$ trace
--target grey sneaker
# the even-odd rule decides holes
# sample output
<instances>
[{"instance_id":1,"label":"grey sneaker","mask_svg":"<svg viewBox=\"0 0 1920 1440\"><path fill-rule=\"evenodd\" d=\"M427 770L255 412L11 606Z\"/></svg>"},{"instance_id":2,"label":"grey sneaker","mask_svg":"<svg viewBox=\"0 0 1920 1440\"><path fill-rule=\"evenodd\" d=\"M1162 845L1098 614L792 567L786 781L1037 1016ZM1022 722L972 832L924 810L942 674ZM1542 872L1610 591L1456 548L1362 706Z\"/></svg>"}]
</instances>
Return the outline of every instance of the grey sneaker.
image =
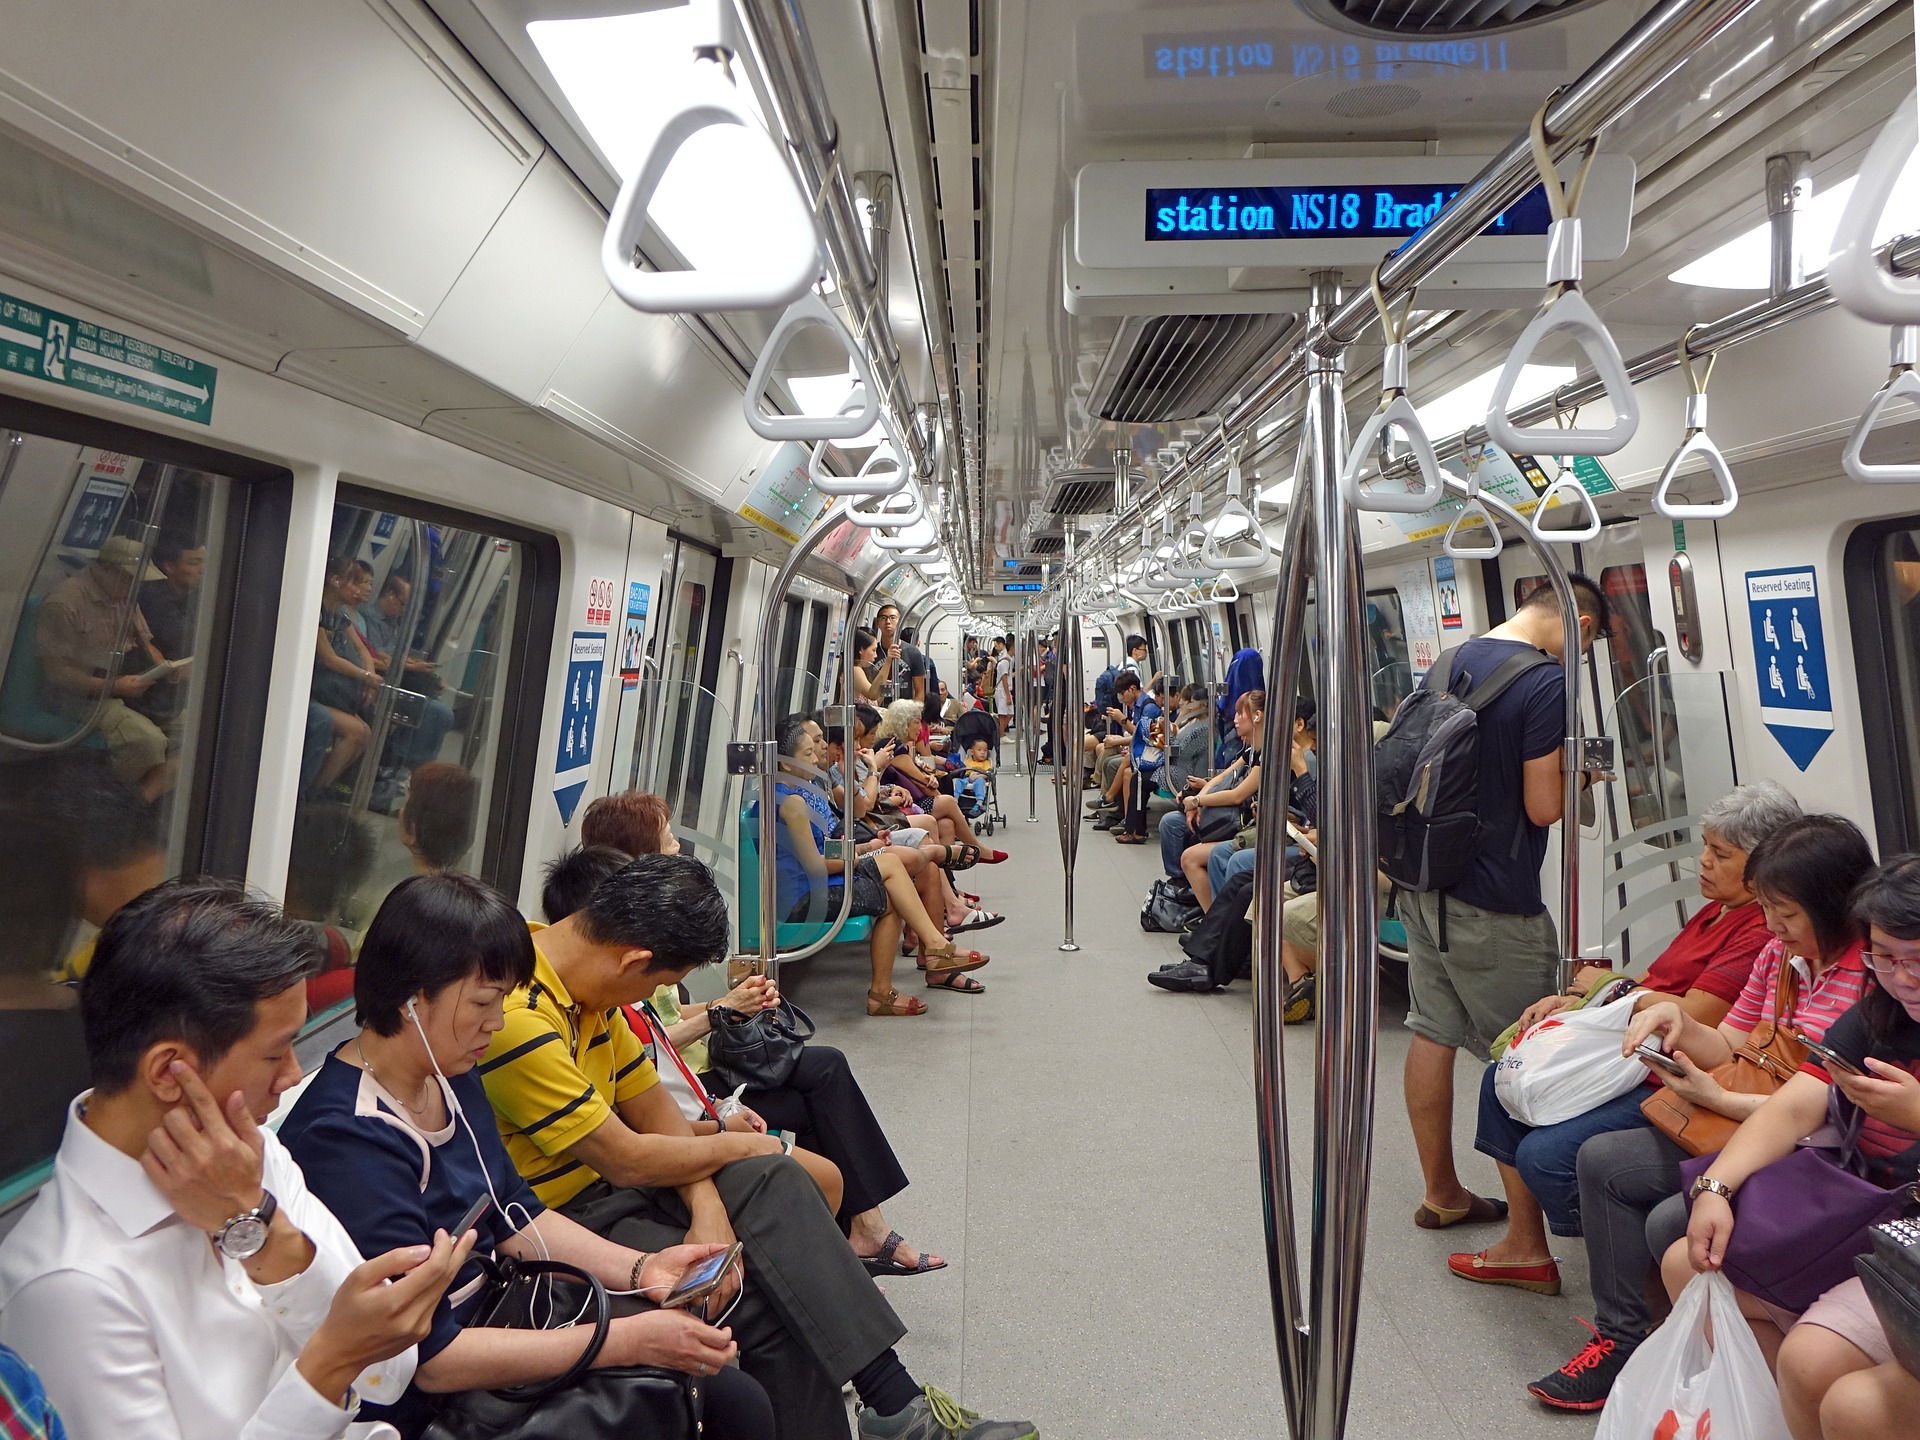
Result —
<instances>
[{"instance_id":1,"label":"grey sneaker","mask_svg":"<svg viewBox=\"0 0 1920 1440\"><path fill-rule=\"evenodd\" d=\"M863 1407L859 1412L858 1433L860 1440L1038 1440L1039 1432L1032 1422L983 1420L974 1412L963 1409L951 1396L933 1386L923 1386L923 1393L902 1412L881 1418L871 1408Z\"/></svg>"}]
</instances>

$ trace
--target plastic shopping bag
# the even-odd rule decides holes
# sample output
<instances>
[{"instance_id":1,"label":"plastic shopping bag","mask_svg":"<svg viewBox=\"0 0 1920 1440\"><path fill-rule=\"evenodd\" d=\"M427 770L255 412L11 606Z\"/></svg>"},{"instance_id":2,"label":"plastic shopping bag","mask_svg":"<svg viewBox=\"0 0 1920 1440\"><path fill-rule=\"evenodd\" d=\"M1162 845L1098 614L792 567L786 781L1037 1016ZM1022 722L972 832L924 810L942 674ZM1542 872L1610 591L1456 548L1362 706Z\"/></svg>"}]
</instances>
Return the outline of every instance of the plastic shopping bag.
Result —
<instances>
[{"instance_id":1,"label":"plastic shopping bag","mask_svg":"<svg viewBox=\"0 0 1920 1440\"><path fill-rule=\"evenodd\" d=\"M1679 1297L1668 1320L1637 1348L1613 1384L1594 1440L1791 1440L1773 1378L1739 1306L1732 1284L1720 1273L1696 1275Z\"/></svg>"},{"instance_id":2,"label":"plastic shopping bag","mask_svg":"<svg viewBox=\"0 0 1920 1440\"><path fill-rule=\"evenodd\" d=\"M1623 1038L1632 1015L1634 991L1601 1006L1562 1010L1527 1029L1495 1063L1495 1093L1509 1115L1535 1128L1564 1122L1629 1092L1647 1079L1645 1062L1621 1054Z\"/></svg>"}]
</instances>

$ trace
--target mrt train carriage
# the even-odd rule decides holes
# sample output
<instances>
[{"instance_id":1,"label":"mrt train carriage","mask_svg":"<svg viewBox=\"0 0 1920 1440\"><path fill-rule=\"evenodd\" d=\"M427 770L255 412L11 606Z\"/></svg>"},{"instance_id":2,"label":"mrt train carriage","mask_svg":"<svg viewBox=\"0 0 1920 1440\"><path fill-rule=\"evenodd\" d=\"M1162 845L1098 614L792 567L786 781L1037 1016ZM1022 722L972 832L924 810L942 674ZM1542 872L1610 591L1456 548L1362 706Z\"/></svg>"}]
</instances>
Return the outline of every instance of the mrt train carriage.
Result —
<instances>
[{"instance_id":1,"label":"mrt train carriage","mask_svg":"<svg viewBox=\"0 0 1920 1440\"><path fill-rule=\"evenodd\" d=\"M649 789L734 907L734 969L770 969L855 1064L914 1182L893 1209L952 1269L887 1289L910 1330L901 1353L951 1376L968 1407L1033 1415L1045 1435L1547 1435L1593 1423L1546 1410L1524 1388L1574 1352L1591 1296L1580 1242L1559 1242L1560 1297L1458 1284L1445 1270L1456 1239L1409 1226L1422 1187L1398 1080L1408 1046L1407 937L1376 896L1371 739L1447 650L1509 620L1537 589L1591 576L1611 618L1567 685L1569 797L1540 879L1562 959L1642 974L1699 908L1700 813L1736 785L1763 779L1858 825L1882 858L1920 848L1920 201L1912 9L1883 0L1515 0L1499 6L1310 0L299 0L18 0L0 59L0 879L10 922L0 1096L0 1228L33 1200L88 1070L76 1002L100 927L128 900L173 875L241 879L326 936L299 1054L309 1067L350 1032L356 945L391 887L422 869L471 872L538 918L542 875L598 796ZM886 606L953 697L997 713L1001 867L970 872L998 927L985 991L897 1023L862 1014L870 951L858 918L787 925L763 904L780 839L760 817L782 721L914 682L850 672ZM1316 1024L1281 1027L1279 926L1255 920L1250 986L1169 997L1143 978L1182 952L1135 922L1160 855L1114 848L1082 816L1082 712L1140 635L1146 672L1220 702L1256 654L1274 743L1296 695L1317 705L1323 926ZM1472 1142L1479 1061L1460 1060L1454 1144L1471 1188L1495 1184Z\"/></svg>"}]
</instances>

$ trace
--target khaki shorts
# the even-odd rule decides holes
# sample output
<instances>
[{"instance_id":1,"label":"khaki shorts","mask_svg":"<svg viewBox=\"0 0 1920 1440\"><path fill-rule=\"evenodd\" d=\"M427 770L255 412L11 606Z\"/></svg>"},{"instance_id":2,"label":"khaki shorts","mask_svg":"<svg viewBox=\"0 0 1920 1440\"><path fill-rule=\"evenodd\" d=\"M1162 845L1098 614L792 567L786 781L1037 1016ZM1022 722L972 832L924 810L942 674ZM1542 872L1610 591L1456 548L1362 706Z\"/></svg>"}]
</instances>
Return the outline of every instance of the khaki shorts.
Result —
<instances>
[{"instance_id":1,"label":"khaki shorts","mask_svg":"<svg viewBox=\"0 0 1920 1440\"><path fill-rule=\"evenodd\" d=\"M1317 891L1287 899L1283 907L1281 928L1284 939L1291 945L1317 954L1319 941L1318 892Z\"/></svg>"},{"instance_id":2,"label":"khaki shorts","mask_svg":"<svg viewBox=\"0 0 1920 1440\"><path fill-rule=\"evenodd\" d=\"M1121 748L1111 752L1101 760L1099 769L1100 787L1103 791L1110 787L1121 765L1130 755L1129 749Z\"/></svg>"},{"instance_id":3,"label":"khaki shorts","mask_svg":"<svg viewBox=\"0 0 1920 1440\"><path fill-rule=\"evenodd\" d=\"M1557 989L1559 951L1554 923L1548 912L1524 916L1484 910L1448 896L1445 901L1446 951L1439 949L1440 893L1401 893L1397 910L1408 936L1410 1007L1407 1027L1437 1044L1451 1048L1471 1047L1477 1055L1486 1056L1492 1043L1529 1005Z\"/></svg>"}]
</instances>

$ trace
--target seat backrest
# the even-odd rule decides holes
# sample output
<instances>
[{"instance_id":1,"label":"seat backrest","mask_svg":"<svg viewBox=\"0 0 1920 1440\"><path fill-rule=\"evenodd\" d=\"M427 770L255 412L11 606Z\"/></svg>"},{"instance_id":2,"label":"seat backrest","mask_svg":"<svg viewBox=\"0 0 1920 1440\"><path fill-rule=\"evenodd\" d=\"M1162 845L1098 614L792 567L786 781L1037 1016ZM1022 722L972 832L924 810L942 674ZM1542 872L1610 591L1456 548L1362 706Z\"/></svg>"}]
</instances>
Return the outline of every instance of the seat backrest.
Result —
<instances>
[{"instance_id":1,"label":"seat backrest","mask_svg":"<svg viewBox=\"0 0 1920 1440\"><path fill-rule=\"evenodd\" d=\"M47 710L40 700L42 675L37 650L37 617L44 596L30 595L24 599L0 687L0 731L14 738L43 744L71 739L78 723Z\"/></svg>"},{"instance_id":2,"label":"seat backrest","mask_svg":"<svg viewBox=\"0 0 1920 1440\"><path fill-rule=\"evenodd\" d=\"M739 819L738 860L738 919L741 948L757 950L760 943L759 865L757 844L759 827L752 809L742 809Z\"/></svg>"}]
</instances>

